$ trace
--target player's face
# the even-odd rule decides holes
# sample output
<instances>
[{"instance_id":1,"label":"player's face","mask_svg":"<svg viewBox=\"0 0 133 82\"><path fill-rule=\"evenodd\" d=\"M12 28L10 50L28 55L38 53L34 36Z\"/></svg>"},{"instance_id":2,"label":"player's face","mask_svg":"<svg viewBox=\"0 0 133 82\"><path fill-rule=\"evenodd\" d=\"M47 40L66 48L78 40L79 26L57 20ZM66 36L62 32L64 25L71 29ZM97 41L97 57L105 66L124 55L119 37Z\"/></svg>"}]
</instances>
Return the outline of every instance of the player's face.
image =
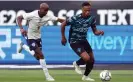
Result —
<instances>
[{"instance_id":1,"label":"player's face","mask_svg":"<svg viewBox=\"0 0 133 82\"><path fill-rule=\"evenodd\" d=\"M41 16L45 16L47 13L49 9L47 8L42 7L42 9L41 7L39 12Z\"/></svg>"},{"instance_id":2,"label":"player's face","mask_svg":"<svg viewBox=\"0 0 133 82\"><path fill-rule=\"evenodd\" d=\"M84 17L88 17L90 14L91 6L85 6L83 7L82 8L82 13Z\"/></svg>"}]
</instances>

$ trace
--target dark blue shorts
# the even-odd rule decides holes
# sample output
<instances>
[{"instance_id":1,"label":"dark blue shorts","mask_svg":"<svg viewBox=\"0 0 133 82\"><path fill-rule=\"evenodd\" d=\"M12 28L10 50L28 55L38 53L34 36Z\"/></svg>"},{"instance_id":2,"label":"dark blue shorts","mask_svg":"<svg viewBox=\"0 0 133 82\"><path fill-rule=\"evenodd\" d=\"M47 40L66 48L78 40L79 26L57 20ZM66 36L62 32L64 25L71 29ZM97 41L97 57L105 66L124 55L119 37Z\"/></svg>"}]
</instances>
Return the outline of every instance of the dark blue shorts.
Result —
<instances>
[{"instance_id":1,"label":"dark blue shorts","mask_svg":"<svg viewBox=\"0 0 133 82\"><path fill-rule=\"evenodd\" d=\"M42 40L40 39L27 39L28 46L30 47L30 50L35 50L39 47L42 51Z\"/></svg>"},{"instance_id":2,"label":"dark blue shorts","mask_svg":"<svg viewBox=\"0 0 133 82\"><path fill-rule=\"evenodd\" d=\"M82 52L87 52L88 54L93 51L92 50L92 49L90 45L87 40L82 40L84 41L80 41L76 43L71 43L70 45L73 50L76 54L80 56L80 54L84 53Z\"/></svg>"}]
</instances>

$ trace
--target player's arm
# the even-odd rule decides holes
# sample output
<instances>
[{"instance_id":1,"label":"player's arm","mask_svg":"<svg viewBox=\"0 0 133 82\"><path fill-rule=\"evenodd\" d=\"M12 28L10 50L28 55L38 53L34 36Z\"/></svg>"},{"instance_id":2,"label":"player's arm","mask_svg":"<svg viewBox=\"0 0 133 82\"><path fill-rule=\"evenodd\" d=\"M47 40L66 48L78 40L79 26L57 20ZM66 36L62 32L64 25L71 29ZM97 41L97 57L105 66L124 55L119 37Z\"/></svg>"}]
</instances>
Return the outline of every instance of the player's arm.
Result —
<instances>
[{"instance_id":1,"label":"player's arm","mask_svg":"<svg viewBox=\"0 0 133 82\"><path fill-rule=\"evenodd\" d=\"M49 22L50 21L56 21L61 23L65 21L65 20L57 17L52 14L51 15L48 11L48 14L50 18Z\"/></svg>"},{"instance_id":2,"label":"player's arm","mask_svg":"<svg viewBox=\"0 0 133 82\"><path fill-rule=\"evenodd\" d=\"M67 42L65 35L65 26L74 24L74 21L77 19L75 17L71 17L71 18L65 20L61 25L61 30L62 40L61 41L62 45L65 45Z\"/></svg>"},{"instance_id":3,"label":"player's arm","mask_svg":"<svg viewBox=\"0 0 133 82\"><path fill-rule=\"evenodd\" d=\"M32 14L35 12L30 12L32 13L25 13L20 16L17 17L16 21L18 25L20 28L21 33L24 37L27 33L25 29L24 31L22 24L22 20L27 20L27 21L31 19L32 18Z\"/></svg>"},{"instance_id":4,"label":"player's arm","mask_svg":"<svg viewBox=\"0 0 133 82\"><path fill-rule=\"evenodd\" d=\"M58 17L56 21L62 23L66 20L59 18Z\"/></svg>"},{"instance_id":5,"label":"player's arm","mask_svg":"<svg viewBox=\"0 0 133 82\"><path fill-rule=\"evenodd\" d=\"M105 33L103 31L99 30L98 31L95 24L91 26L92 30L95 35L103 35Z\"/></svg>"},{"instance_id":6,"label":"player's arm","mask_svg":"<svg viewBox=\"0 0 133 82\"><path fill-rule=\"evenodd\" d=\"M103 35L105 33L102 31L97 29L96 26L96 20L94 16L92 19L92 21L91 26L92 30L95 35Z\"/></svg>"},{"instance_id":7,"label":"player's arm","mask_svg":"<svg viewBox=\"0 0 133 82\"><path fill-rule=\"evenodd\" d=\"M16 20L17 23L20 29L21 34L24 36L26 35L26 31L23 29L22 22L23 18L24 19L22 15L20 16L18 16Z\"/></svg>"},{"instance_id":8,"label":"player's arm","mask_svg":"<svg viewBox=\"0 0 133 82\"><path fill-rule=\"evenodd\" d=\"M63 46L64 44L64 47L67 42L65 35L65 26L67 25L65 20L63 23L62 21L61 28L61 33L62 39L61 42Z\"/></svg>"}]
</instances>

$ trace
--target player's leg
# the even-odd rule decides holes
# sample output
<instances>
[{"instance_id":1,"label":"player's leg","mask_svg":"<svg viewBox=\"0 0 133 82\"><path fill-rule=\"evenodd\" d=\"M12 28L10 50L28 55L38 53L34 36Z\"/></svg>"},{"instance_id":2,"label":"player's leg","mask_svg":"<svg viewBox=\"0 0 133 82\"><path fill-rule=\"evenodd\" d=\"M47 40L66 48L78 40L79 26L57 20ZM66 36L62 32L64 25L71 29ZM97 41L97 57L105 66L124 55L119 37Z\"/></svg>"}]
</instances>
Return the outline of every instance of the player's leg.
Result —
<instances>
[{"instance_id":1,"label":"player's leg","mask_svg":"<svg viewBox=\"0 0 133 82\"><path fill-rule=\"evenodd\" d=\"M93 64L90 62L90 57L86 51L85 51L80 54L80 55L82 59L86 62L86 66L84 74L82 78L82 80L83 80L86 81L84 80L89 81L94 81L96 80L92 79L88 76L92 69Z\"/></svg>"},{"instance_id":2,"label":"player's leg","mask_svg":"<svg viewBox=\"0 0 133 82\"><path fill-rule=\"evenodd\" d=\"M90 68L92 71L93 67L95 61L93 52L91 47L87 40L84 42L84 47L85 51L89 54L90 58Z\"/></svg>"},{"instance_id":3,"label":"player's leg","mask_svg":"<svg viewBox=\"0 0 133 82\"><path fill-rule=\"evenodd\" d=\"M81 65L85 65L85 61L81 58L75 62L78 66Z\"/></svg>"},{"instance_id":4,"label":"player's leg","mask_svg":"<svg viewBox=\"0 0 133 82\"><path fill-rule=\"evenodd\" d=\"M88 77L90 73L93 68L94 62L94 57L91 46L90 45L87 40L81 44L85 45L84 46L85 51L87 52L90 58L86 65L86 67L83 78L81 79L83 80L87 80L94 81L94 79L92 79L89 77Z\"/></svg>"},{"instance_id":5,"label":"player's leg","mask_svg":"<svg viewBox=\"0 0 133 82\"><path fill-rule=\"evenodd\" d=\"M47 81L54 81L53 77L51 76L50 75L46 66L46 62L41 49L42 49L42 45L39 43L41 43L41 39L37 39L39 40L28 40L29 46L30 46L30 50L34 50L35 54L34 57L35 55L35 57L39 62L43 70Z\"/></svg>"},{"instance_id":6,"label":"player's leg","mask_svg":"<svg viewBox=\"0 0 133 82\"><path fill-rule=\"evenodd\" d=\"M21 53L21 52L23 49L30 53L33 57L35 53L34 51L29 49L29 46L25 44L22 42L21 42L17 51L19 52L17 53ZM28 44L27 39L28 39L27 36L24 36L25 39Z\"/></svg>"},{"instance_id":7,"label":"player's leg","mask_svg":"<svg viewBox=\"0 0 133 82\"><path fill-rule=\"evenodd\" d=\"M84 65L85 63L83 59L81 58L78 60L73 62L73 66L75 67L75 71L79 74L83 74L82 69L81 71L80 65Z\"/></svg>"},{"instance_id":8,"label":"player's leg","mask_svg":"<svg viewBox=\"0 0 133 82\"><path fill-rule=\"evenodd\" d=\"M35 53L34 51L29 49L28 45L27 45L22 42L21 42L18 49L18 53L22 53L21 52L23 49L30 53L33 57Z\"/></svg>"},{"instance_id":9,"label":"player's leg","mask_svg":"<svg viewBox=\"0 0 133 82\"><path fill-rule=\"evenodd\" d=\"M78 60L73 62L73 66L77 69L74 70L79 74L83 74L80 68L80 65L85 65L86 64L84 60L81 58ZM80 56L79 55L79 57L80 57Z\"/></svg>"},{"instance_id":10,"label":"player's leg","mask_svg":"<svg viewBox=\"0 0 133 82\"><path fill-rule=\"evenodd\" d=\"M83 59L86 64L86 69L82 78L82 80L85 80L94 81L94 80L88 77L90 70L90 66L89 68L90 62L90 57L86 51L85 50L83 46L84 45L78 44L72 44L71 46L74 51Z\"/></svg>"},{"instance_id":11,"label":"player's leg","mask_svg":"<svg viewBox=\"0 0 133 82\"><path fill-rule=\"evenodd\" d=\"M87 53L90 54L88 53L93 51L92 50L90 44L86 41L88 40L81 42L80 45L86 46L84 48ZM81 58L79 60L72 62L75 64L79 66L80 65L85 65L86 64L84 60ZM90 56L92 57L90 58L94 60L94 56Z\"/></svg>"},{"instance_id":12,"label":"player's leg","mask_svg":"<svg viewBox=\"0 0 133 82\"><path fill-rule=\"evenodd\" d=\"M73 50L80 58L79 60L73 62L73 65L75 68L76 73L80 74L84 74L83 73L79 65L84 65L85 63L85 61L83 59L82 57L81 59L80 52L86 51L82 49L84 48L78 43L72 43L74 44L70 44L70 45Z\"/></svg>"},{"instance_id":13,"label":"player's leg","mask_svg":"<svg viewBox=\"0 0 133 82\"><path fill-rule=\"evenodd\" d=\"M91 60L91 56L90 59L90 60L86 62L86 66L84 74L82 78L82 80L95 81L95 80L90 78L89 75L91 71L93 68L93 66L94 62L89 61ZM89 53L89 55L91 54L93 53Z\"/></svg>"}]
</instances>

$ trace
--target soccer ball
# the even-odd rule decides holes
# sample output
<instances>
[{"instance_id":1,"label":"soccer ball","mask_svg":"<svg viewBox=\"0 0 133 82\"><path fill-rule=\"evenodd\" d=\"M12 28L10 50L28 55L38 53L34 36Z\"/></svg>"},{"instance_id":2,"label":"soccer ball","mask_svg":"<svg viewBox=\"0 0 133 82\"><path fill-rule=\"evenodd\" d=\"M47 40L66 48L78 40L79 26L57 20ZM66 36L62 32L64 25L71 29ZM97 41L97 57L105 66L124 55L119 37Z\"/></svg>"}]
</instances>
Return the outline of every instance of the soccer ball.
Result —
<instances>
[{"instance_id":1,"label":"soccer ball","mask_svg":"<svg viewBox=\"0 0 133 82\"><path fill-rule=\"evenodd\" d=\"M112 76L111 77L111 72L108 71L108 70L105 70L101 71L100 75L100 79L104 82L106 81L110 81Z\"/></svg>"}]
</instances>

